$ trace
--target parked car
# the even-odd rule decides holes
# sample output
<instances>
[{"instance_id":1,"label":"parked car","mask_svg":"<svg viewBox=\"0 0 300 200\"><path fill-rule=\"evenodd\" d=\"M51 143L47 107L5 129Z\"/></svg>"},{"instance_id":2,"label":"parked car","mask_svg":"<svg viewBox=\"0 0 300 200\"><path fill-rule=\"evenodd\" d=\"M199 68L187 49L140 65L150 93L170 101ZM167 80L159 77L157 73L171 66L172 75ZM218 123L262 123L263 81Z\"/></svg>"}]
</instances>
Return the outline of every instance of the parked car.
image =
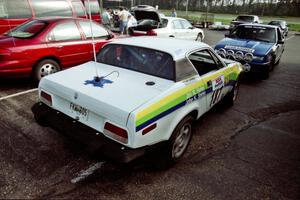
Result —
<instances>
[{"instance_id":1,"label":"parked car","mask_svg":"<svg viewBox=\"0 0 300 200\"><path fill-rule=\"evenodd\" d=\"M160 149L156 159L167 165L172 164L180 159L188 147L192 134L192 122L200 117L217 103L222 101L228 105L232 105L237 97L239 78L243 69L240 63L222 59L206 44L199 42L181 40L179 46L175 39L152 37L131 37L106 44L97 55L97 62L90 62L43 78L39 85L39 102L32 107L35 119L40 125L55 127L55 129L79 139L90 147L99 148L104 155L118 162L128 162L150 152L154 149ZM95 70L101 73L100 77L96 76Z\"/></svg>"},{"instance_id":2,"label":"parked car","mask_svg":"<svg viewBox=\"0 0 300 200\"><path fill-rule=\"evenodd\" d=\"M135 18L136 18L139 24L135 27L131 27L128 31L129 35L136 36L143 36L147 35L150 36L167 37L171 37L175 38L193 40L202 41L204 38L204 33L202 29L196 28L192 26L190 22L185 19L174 17L163 17L154 9L140 9L136 8L134 11Z\"/></svg>"},{"instance_id":3,"label":"parked car","mask_svg":"<svg viewBox=\"0 0 300 200\"><path fill-rule=\"evenodd\" d=\"M214 30L229 30L229 25L222 24L222 22L214 22L213 24L209 26L209 29Z\"/></svg>"},{"instance_id":4,"label":"parked car","mask_svg":"<svg viewBox=\"0 0 300 200\"><path fill-rule=\"evenodd\" d=\"M86 9L88 17L89 17L89 6L91 9L91 19L99 23L101 23L101 19L100 8L98 0L81 0L83 3Z\"/></svg>"},{"instance_id":5,"label":"parked car","mask_svg":"<svg viewBox=\"0 0 300 200\"><path fill-rule=\"evenodd\" d=\"M288 29L287 22L283 20L273 20L271 21L267 24L276 26L280 27L281 30L284 36L287 36L288 34Z\"/></svg>"},{"instance_id":6,"label":"parked car","mask_svg":"<svg viewBox=\"0 0 300 200\"><path fill-rule=\"evenodd\" d=\"M269 72L274 69L274 65L278 64L284 50L284 38L281 32L279 27L267 25L257 24L243 24L237 26L230 34L224 35L227 37L219 41L215 46L215 50L221 57L230 59L238 61L244 63L248 63L252 71L261 73L263 79L267 79L269 76Z\"/></svg>"},{"instance_id":7,"label":"parked car","mask_svg":"<svg viewBox=\"0 0 300 200\"><path fill-rule=\"evenodd\" d=\"M0 77L15 76L28 76L32 75L34 79L39 80L43 77L49 74L54 73L62 69L86 62L93 58L93 53L90 24L89 20L77 18L43 18L31 20L25 23L8 32L0 37ZM100 24L92 22L93 31L95 39L95 48L97 52L106 43L111 41L114 36L111 32L107 30Z\"/></svg>"},{"instance_id":8,"label":"parked car","mask_svg":"<svg viewBox=\"0 0 300 200\"><path fill-rule=\"evenodd\" d=\"M230 24L230 30L234 29L237 26L241 24L250 23L261 23L261 22L258 16L254 15L239 15L236 19L232 20Z\"/></svg>"},{"instance_id":9,"label":"parked car","mask_svg":"<svg viewBox=\"0 0 300 200\"><path fill-rule=\"evenodd\" d=\"M4 33L23 23L32 18L49 17L57 16L66 17L74 17L87 18L87 16L85 8L81 1L82 0L0 0L0 34Z\"/></svg>"}]
</instances>

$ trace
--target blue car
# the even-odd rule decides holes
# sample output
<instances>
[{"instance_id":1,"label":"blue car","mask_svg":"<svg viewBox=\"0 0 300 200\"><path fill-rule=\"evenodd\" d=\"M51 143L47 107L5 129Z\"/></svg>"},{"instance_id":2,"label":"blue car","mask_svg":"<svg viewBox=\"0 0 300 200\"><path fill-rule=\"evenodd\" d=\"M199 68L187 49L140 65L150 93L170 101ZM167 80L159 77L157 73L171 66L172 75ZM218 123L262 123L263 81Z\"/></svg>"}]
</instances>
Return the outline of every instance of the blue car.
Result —
<instances>
[{"instance_id":1,"label":"blue car","mask_svg":"<svg viewBox=\"0 0 300 200\"><path fill-rule=\"evenodd\" d=\"M225 34L226 37L217 43L215 47L215 50L221 57L237 61L245 65L247 69L254 72L259 72L264 80L269 78L269 72L273 70L274 65L278 64L284 50L284 37L279 27L269 25L255 24L243 24L239 25L228 34Z\"/></svg>"}]
</instances>

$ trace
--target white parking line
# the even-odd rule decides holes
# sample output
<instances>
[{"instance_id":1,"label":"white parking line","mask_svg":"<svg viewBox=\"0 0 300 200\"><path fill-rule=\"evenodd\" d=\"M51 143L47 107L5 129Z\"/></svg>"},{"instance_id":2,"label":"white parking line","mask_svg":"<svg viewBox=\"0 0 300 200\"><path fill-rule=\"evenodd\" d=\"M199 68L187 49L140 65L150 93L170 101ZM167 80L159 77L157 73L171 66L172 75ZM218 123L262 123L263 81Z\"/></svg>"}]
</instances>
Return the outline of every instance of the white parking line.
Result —
<instances>
[{"instance_id":1,"label":"white parking line","mask_svg":"<svg viewBox=\"0 0 300 200\"><path fill-rule=\"evenodd\" d=\"M71 181L71 183L75 184L85 179L92 174L97 170L102 167L105 163L106 162L100 162L96 163L90 166L88 169L80 171L77 177L73 178Z\"/></svg>"},{"instance_id":2,"label":"white parking line","mask_svg":"<svg viewBox=\"0 0 300 200\"><path fill-rule=\"evenodd\" d=\"M293 35L291 36L284 40L286 40L287 41L292 38L296 36Z\"/></svg>"},{"instance_id":3,"label":"white parking line","mask_svg":"<svg viewBox=\"0 0 300 200\"><path fill-rule=\"evenodd\" d=\"M0 97L0 101L14 97L18 96L32 92L34 92L38 90L38 88L33 88L35 89L32 89L25 91L17 93L3 97Z\"/></svg>"}]
</instances>

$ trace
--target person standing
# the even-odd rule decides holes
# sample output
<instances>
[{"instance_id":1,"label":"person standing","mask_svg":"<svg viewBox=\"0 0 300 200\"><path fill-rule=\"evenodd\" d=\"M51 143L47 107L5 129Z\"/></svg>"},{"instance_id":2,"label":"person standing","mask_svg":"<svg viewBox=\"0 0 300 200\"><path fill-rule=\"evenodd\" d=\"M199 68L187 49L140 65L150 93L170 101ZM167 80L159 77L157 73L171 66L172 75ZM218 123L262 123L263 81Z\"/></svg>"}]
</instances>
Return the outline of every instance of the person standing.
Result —
<instances>
[{"instance_id":1,"label":"person standing","mask_svg":"<svg viewBox=\"0 0 300 200\"><path fill-rule=\"evenodd\" d=\"M120 32L121 34L125 34L126 32L127 25L128 21L128 18L129 12L127 11L122 7L120 7L119 17L120 23Z\"/></svg>"},{"instance_id":2,"label":"person standing","mask_svg":"<svg viewBox=\"0 0 300 200\"><path fill-rule=\"evenodd\" d=\"M172 9L171 17L177 17L177 14L175 8Z\"/></svg>"}]
</instances>

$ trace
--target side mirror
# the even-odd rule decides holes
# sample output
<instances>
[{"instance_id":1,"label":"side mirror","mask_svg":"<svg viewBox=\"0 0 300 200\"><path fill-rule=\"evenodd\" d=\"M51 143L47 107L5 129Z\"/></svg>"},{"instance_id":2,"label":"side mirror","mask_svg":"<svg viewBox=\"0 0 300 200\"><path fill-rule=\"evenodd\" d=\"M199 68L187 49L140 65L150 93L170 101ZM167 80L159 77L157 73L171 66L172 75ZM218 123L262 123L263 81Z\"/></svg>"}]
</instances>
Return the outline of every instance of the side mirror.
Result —
<instances>
[{"instance_id":1,"label":"side mirror","mask_svg":"<svg viewBox=\"0 0 300 200\"><path fill-rule=\"evenodd\" d=\"M284 44L284 39L280 39L282 40L278 40L278 44Z\"/></svg>"},{"instance_id":2,"label":"side mirror","mask_svg":"<svg viewBox=\"0 0 300 200\"><path fill-rule=\"evenodd\" d=\"M188 29L194 29L196 27L190 26L192 27L188 27Z\"/></svg>"}]
</instances>

